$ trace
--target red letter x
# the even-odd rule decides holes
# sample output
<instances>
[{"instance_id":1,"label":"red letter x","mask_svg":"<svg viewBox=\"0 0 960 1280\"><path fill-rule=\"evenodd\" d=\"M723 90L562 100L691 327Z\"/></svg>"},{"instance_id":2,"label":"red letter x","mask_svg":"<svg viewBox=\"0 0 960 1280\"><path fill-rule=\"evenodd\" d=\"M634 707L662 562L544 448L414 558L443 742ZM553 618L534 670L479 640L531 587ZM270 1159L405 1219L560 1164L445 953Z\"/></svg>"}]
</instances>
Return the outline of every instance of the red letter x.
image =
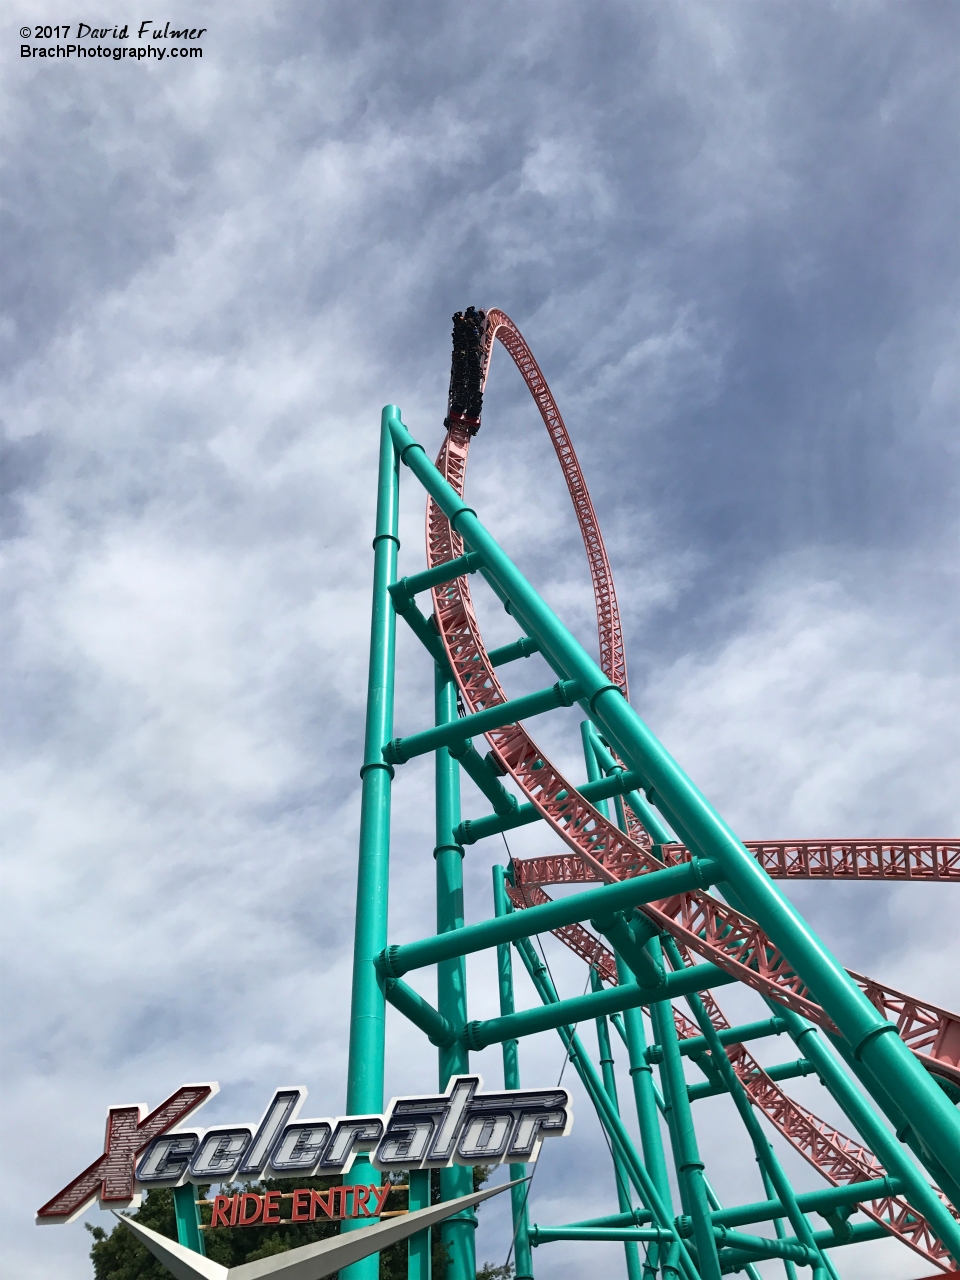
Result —
<instances>
[{"instance_id":1,"label":"red letter x","mask_svg":"<svg viewBox=\"0 0 960 1280\"><path fill-rule=\"evenodd\" d=\"M214 1087L208 1084L184 1085L149 1115L141 1120L141 1105L109 1109L103 1155L41 1208L37 1214L37 1222L67 1222L83 1211L95 1197L103 1203L129 1203L134 1197L136 1158L153 1139L176 1125L212 1095Z\"/></svg>"}]
</instances>

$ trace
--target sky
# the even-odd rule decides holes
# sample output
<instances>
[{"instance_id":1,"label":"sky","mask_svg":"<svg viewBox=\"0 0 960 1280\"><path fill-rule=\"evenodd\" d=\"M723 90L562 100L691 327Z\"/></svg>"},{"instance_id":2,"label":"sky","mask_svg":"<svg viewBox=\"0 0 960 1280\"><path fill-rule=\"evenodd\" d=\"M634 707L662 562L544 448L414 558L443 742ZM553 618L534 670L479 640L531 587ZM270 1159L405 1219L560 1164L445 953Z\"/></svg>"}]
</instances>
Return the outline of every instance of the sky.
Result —
<instances>
[{"instance_id":1,"label":"sky","mask_svg":"<svg viewBox=\"0 0 960 1280\"><path fill-rule=\"evenodd\" d=\"M205 1122L256 1118L275 1086L304 1083L319 1115L343 1109L379 414L390 401L431 454L442 442L453 311L498 305L521 327L558 399L601 518L623 612L633 705L742 837L951 837L960 833L957 542L958 7L946 1L525 4L169 2L164 11L8 0L3 38L3 341L4 1151L0 1240L11 1276L79 1280L92 1274L81 1226L37 1231L34 1210L97 1156L109 1104L159 1101L186 1080L220 1081ZM496 349L467 488L480 517L592 653L596 645L587 563L551 448L518 372ZM787 891L846 965L950 1008L960 1007L954 894L932 886L803 885ZM421 760L397 773L389 935L401 942L433 931L431 769ZM615 1188L597 1123L568 1068L577 1119L571 1137L545 1149L529 1202L542 1225L612 1210ZM143 20L206 28L193 60L38 59L33 30L68 19L137 29ZM697 1111L707 1172L725 1203L761 1196L754 1164L720 1099ZM427 1092L436 1084L419 1032L388 1018L387 1094ZM429 724L431 670L416 640L400 633L396 730ZM896 1243L835 1253L844 1280L908 1280L932 1269ZM538 1278L573 1280L599 1264L623 1268L617 1246L546 1245L534 1255ZM489 839L465 855L468 921L491 914L490 868L508 853ZM401 489L401 573L423 568L423 494L408 474ZM524 1081L548 1087L564 1068L553 1033L523 1043ZM480 1212L479 1260L502 1264L511 1243L507 1209L497 1200ZM535 726L553 756L578 773L577 711ZM471 1017L496 1013L496 973L485 957L469 963ZM548 938L545 949L562 995L583 990L584 966ZM512 621L478 588L478 606L491 644L514 638ZM553 680L539 657L508 670L507 689L522 692ZM849 1132L819 1085L802 1080L795 1096ZM555 848L546 833L529 827L510 844L517 855ZM724 990L730 1016L759 1017L753 996ZM819 1178L788 1151L783 1160L803 1189ZM503 1079L497 1050L476 1059L491 1086ZM464 814L484 813L483 798L464 782Z\"/></svg>"}]
</instances>

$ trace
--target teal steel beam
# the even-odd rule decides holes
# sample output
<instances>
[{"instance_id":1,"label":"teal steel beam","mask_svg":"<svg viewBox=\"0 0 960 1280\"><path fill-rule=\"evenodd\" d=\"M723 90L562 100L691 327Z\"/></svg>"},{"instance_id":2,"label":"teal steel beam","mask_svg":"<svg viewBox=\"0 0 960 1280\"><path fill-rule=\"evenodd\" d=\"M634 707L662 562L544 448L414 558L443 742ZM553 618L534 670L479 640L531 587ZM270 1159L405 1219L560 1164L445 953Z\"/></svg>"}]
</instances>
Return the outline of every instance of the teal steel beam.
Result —
<instances>
[{"instance_id":1,"label":"teal steel beam","mask_svg":"<svg viewBox=\"0 0 960 1280\"><path fill-rule=\"evenodd\" d=\"M656 991L665 984L667 976L665 970L653 958L645 948L642 942L638 941L623 913L618 913L603 919L591 919L591 926L610 941L616 952L627 964L638 982L647 991Z\"/></svg>"},{"instance_id":2,"label":"teal steel beam","mask_svg":"<svg viewBox=\"0 0 960 1280\"><path fill-rule=\"evenodd\" d=\"M687 1003L700 1028L716 1069L723 1080L752 1142L757 1159L773 1185L779 1199L788 1209L788 1216L797 1238L808 1250L815 1280L824 1277L825 1265L814 1242L812 1229L797 1204L796 1193L764 1133L751 1101L724 1050L718 1031L714 1027L702 1002L696 994L690 994ZM663 945L675 970L682 971L684 962L676 943L671 937L664 937Z\"/></svg>"},{"instance_id":3,"label":"teal steel beam","mask_svg":"<svg viewBox=\"0 0 960 1280\"><path fill-rule=\"evenodd\" d=\"M927 1220L956 1263L960 1266L960 1226L901 1145L876 1115L834 1056L818 1029L797 1014L769 1003L787 1023L787 1032L806 1058L812 1062L819 1078L849 1119L867 1146L881 1162L889 1175L895 1177L902 1186L902 1193L914 1209Z\"/></svg>"},{"instance_id":4,"label":"teal steel beam","mask_svg":"<svg viewBox=\"0 0 960 1280\"><path fill-rule=\"evenodd\" d=\"M457 833L460 844L473 844L481 839L536 822L543 819L542 813L531 803L523 803L509 816L488 815L478 819L468 819L461 823ZM583 784L577 790L583 798L595 804L620 793L637 783L639 775L628 773ZM560 792L557 799L565 799L566 793Z\"/></svg>"},{"instance_id":5,"label":"teal steel beam","mask_svg":"<svg viewBox=\"0 0 960 1280\"><path fill-rule=\"evenodd\" d=\"M561 680L548 688L507 701L448 723L405 737L397 737L383 746L382 759L392 765L406 763L411 759L441 747L447 747L487 731L560 708L572 706L580 693L576 682Z\"/></svg>"},{"instance_id":6,"label":"teal steel beam","mask_svg":"<svg viewBox=\"0 0 960 1280\"><path fill-rule=\"evenodd\" d=\"M655 1032L662 1047L661 1082L665 1105L673 1122L669 1126L674 1149L674 1159L679 1183L686 1191L686 1208L692 1219L699 1267L704 1280L721 1280L720 1264L710 1216L710 1207L704 1183L704 1164L700 1157L679 1047L672 1006L668 1000L658 999L650 1003L650 1013ZM654 959L659 948L656 939L649 943Z\"/></svg>"},{"instance_id":7,"label":"teal steel beam","mask_svg":"<svg viewBox=\"0 0 960 1280\"><path fill-rule=\"evenodd\" d=\"M511 1202L513 1229L515 1280L533 1280L533 1268L530 1250L527 1205L529 1184L525 1182L511 1188ZM501 1016L507 1016L515 1012L512 958L509 943L504 943L497 946L499 1000ZM519 1062L519 1045L517 1039L507 1039L502 1042L504 1089L519 1089L521 1085ZM493 892L495 916L500 917L510 914L512 907L506 891L505 868L496 864L493 868ZM515 1164L509 1167L510 1181L526 1177L525 1165Z\"/></svg>"},{"instance_id":8,"label":"teal steel beam","mask_svg":"<svg viewBox=\"0 0 960 1280\"><path fill-rule=\"evenodd\" d=\"M396 618L388 588L396 578L398 545L399 467L389 424L400 414L393 405L383 410L379 460L372 611L362 787L346 1106L347 1114L364 1115L383 1111L385 1000L374 960L386 944L388 900L392 768L382 760L382 745L393 732ZM344 1185L379 1185L382 1177L362 1154L344 1178ZM375 1280L379 1273L379 1254L375 1254L342 1270L343 1280ZM345 1219L342 1230L353 1230L363 1225L360 1219Z\"/></svg>"},{"instance_id":9,"label":"teal steel beam","mask_svg":"<svg viewBox=\"0 0 960 1280\"><path fill-rule=\"evenodd\" d=\"M829 1230L813 1232L813 1240L818 1250L827 1250L847 1245L888 1238L889 1234L884 1227L872 1222L851 1225L849 1234L841 1238ZM726 1249L721 1252L721 1262L725 1274L741 1269L745 1264L784 1256L778 1251L784 1246L799 1244L794 1238L789 1237L783 1240L769 1240L769 1247L762 1252L758 1250Z\"/></svg>"},{"instance_id":10,"label":"teal steel beam","mask_svg":"<svg viewBox=\"0 0 960 1280\"><path fill-rule=\"evenodd\" d=\"M584 1227L576 1226L542 1227L534 1224L530 1229L530 1242L533 1247L564 1240L575 1241L613 1242L620 1241L632 1245L636 1252L636 1242L666 1242L671 1238L670 1233L660 1228L651 1226L639 1227Z\"/></svg>"},{"instance_id":11,"label":"teal steel beam","mask_svg":"<svg viewBox=\"0 0 960 1280\"><path fill-rule=\"evenodd\" d=\"M487 656L492 666L496 667L510 663L519 659L528 657L535 653L539 652L539 643L526 635L514 641L490 651Z\"/></svg>"},{"instance_id":12,"label":"teal steel beam","mask_svg":"<svg viewBox=\"0 0 960 1280\"><path fill-rule=\"evenodd\" d=\"M435 797L436 843L435 848L437 937L459 933L464 925L463 865L464 851L453 835L460 822L460 776L458 763L444 745L435 752ZM477 1215L472 1207L445 1220L438 1229L448 1254L447 1280L476 1280L475 1239ZM437 962L438 1015L448 1024L463 1027L467 1020L466 966L462 953ZM458 720L456 689L447 663L435 666L435 719L438 726L448 726ZM469 1073L469 1055L462 1037L438 1043L439 1067L439 1088L444 1090L452 1076ZM440 1171L441 1200L452 1200L473 1192L472 1168L457 1165Z\"/></svg>"},{"instance_id":13,"label":"teal steel beam","mask_svg":"<svg viewBox=\"0 0 960 1280\"><path fill-rule=\"evenodd\" d=\"M713 864L695 860L642 876L589 890L503 917L491 919L456 931L456 936L444 935L385 948L378 961L378 967L385 976L398 977L409 971L460 955L464 955L596 916L602 916L708 884L713 870ZM709 986L714 984L709 976L718 971L714 965L699 965Z\"/></svg>"},{"instance_id":14,"label":"teal steel beam","mask_svg":"<svg viewBox=\"0 0 960 1280\"><path fill-rule=\"evenodd\" d=\"M716 1032L717 1039L723 1046L740 1044L753 1040L782 1034L786 1029L786 1024L782 1018L777 1016L769 1019L727 1028ZM707 1051L711 1047L705 1036L688 1037L680 1041L680 1055L694 1057ZM660 1062L663 1053L662 1046L653 1043L646 1051L649 1062Z\"/></svg>"},{"instance_id":15,"label":"teal steel beam","mask_svg":"<svg viewBox=\"0 0 960 1280\"><path fill-rule=\"evenodd\" d=\"M620 1115L612 1050L606 1017L601 1016L596 1019L596 1026L602 1082L604 1089L612 1107ZM619 1151L612 1147L612 1152L619 1209L623 1214L632 1211L629 1187L629 1176ZM625 1260L628 1280L641 1280L641 1267L639 1254L635 1241L624 1241ZM602 982L596 970L591 968L590 973L591 987L594 992L602 990Z\"/></svg>"},{"instance_id":16,"label":"teal steel beam","mask_svg":"<svg viewBox=\"0 0 960 1280\"><path fill-rule=\"evenodd\" d=\"M804 1266L814 1266L818 1252L805 1244L783 1238L774 1240L733 1231L723 1226L715 1228L717 1244L722 1247L736 1248L753 1256L761 1256L766 1259L773 1258L786 1259Z\"/></svg>"},{"instance_id":17,"label":"teal steel beam","mask_svg":"<svg viewBox=\"0 0 960 1280\"><path fill-rule=\"evenodd\" d=\"M431 1229L429 1228L408 1238L407 1280L432 1280L431 1237ZM409 1173L408 1210L412 1212L429 1207L431 1202L431 1172L427 1170L411 1170Z\"/></svg>"},{"instance_id":18,"label":"teal steel beam","mask_svg":"<svg viewBox=\"0 0 960 1280\"><path fill-rule=\"evenodd\" d=\"M799 1059L793 1062L778 1064L763 1068L764 1073L775 1081L801 1077L814 1073L815 1069L812 1063L806 1059ZM722 1094L727 1092L726 1086L722 1083L712 1083L708 1081L703 1083L688 1086L688 1096L691 1102Z\"/></svg>"},{"instance_id":19,"label":"teal steel beam","mask_svg":"<svg viewBox=\"0 0 960 1280\"><path fill-rule=\"evenodd\" d=\"M525 1010L503 1017L469 1022L463 1032L464 1041L472 1050L477 1051L508 1038L517 1038L603 1015L607 1015L665 999L669 1000L694 991L735 982L735 977L709 964L689 966L683 973L668 974L662 987L652 991L638 987L612 987L598 993L569 998L550 1006Z\"/></svg>"},{"instance_id":20,"label":"teal steel beam","mask_svg":"<svg viewBox=\"0 0 960 1280\"><path fill-rule=\"evenodd\" d=\"M184 1184L173 1189L173 1198L178 1242L183 1246L204 1256L205 1250L198 1200L198 1187L193 1184Z\"/></svg>"},{"instance_id":21,"label":"teal steel beam","mask_svg":"<svg viewBox=\"0 0 960 1280\"><path fill-rule=\"evenodd\" d=\"M610 1106L597 1073L578 1036L569 1025L557 1028L571 1061L593 1103L601 1123L606 1130L612 1145L619 1148L633 1184L643 1204L650 1210L656 1225L669 1231L673 1238L666 1247L667 1257L664 1267L664 1275L682 1274L688 1280L701 1280L684 1243L676 1232L669 1206L665 1204L644 1163L640 1158L621 1119ZM516 946L526 969L544 1004L556 1004L560 1002L552 981L529 940L525 938L517 941Z\"/></svg>"},{"instance_id":22,"label":"teal steel beam","mask_svg":"<svg viewBox=\"0 0 960 1280\"><path fill-rule=\"evenodd\" d=\"M647 1209L633 1208L628 1212L606 1215L595 1218L559 1225L559 1229L606 1227L612 1228L619 1227L641 1226L651 1223L651 1214Z\"/></svg>"},{"instance_id":23,"label":"teal steel beam","mask_svg":"<svg viewBox=\"0 0 960 1280\"><path fill-rule=\"evenodd\" d=\"M903 1189L902 1184L898 1179L887 1176L850 1184L828 1187L820 1190L796 1194L796 1203L803 1213L830 1213L839 1208L846 1208L877 1199L900 1195ZM778 1199L772 1198L765 1201L751 1203L714 1211L711 1216L714 1224L732 1227L771 1220L788 1216L788 1208Z\"/></svg>"},{"instance_id":24,"label":"teal steel beam","mask_svg":"<svg viewBox=\"0 0 960 1280\"><path fill-rule=\"evenodd\" d=\"M500 776L490 754L482 758L473 745L470 739L448 747L449 754L454 757L475 784L492 804L496 814L506 816L515 813L520 805L517 797L508 792L500 781ZM453 833L455 840L463 824L459 823Z\"/></svg>"},{"instance_id":25,"label":"teal steel beam","mask_svg":"<svg viewBox=\"0 0 960 1280\"><path fill-rule=\"evenodd\" d=\"M389 587L391 596L399 612L403 613L403 606L414 599L416 595L435 586L441 585L454 580L459 577L474 573L481 566L482 558L475 553L468 553L415 575L404 577Z\"/></svg>"},{"instance_id":26,"label":"teal steel beam","mask_svg":"<svg viewBox=\"0 0 960 1280\"><path fill-rule=\"evenodd\" d=\"M662 819L640 793L639 788L643 783L638 781L623 791L627 802L637 818L656 844L672 843L673 834L664 824ZM586 721L581 728L585 741L589 741L600 768L610 775L619 775L632 778L637 775L627 773L617 761L601 738L591 721Z\"/></svg>"},{"instance_id":27,"label":"teal steel beam","mask_svg":"<svg viewBox=\"0 0 960 1280\"><path fill-rule=\"evenodd\" d=\"M405 983L395 979L386 979L383 984L384 992L387 1001L410 1021L426 1034L430 1042L437 1047L448 1047L457 1042L459 1031L451 1023L422 997Z\"/></svg>"},{"instance_id":28,"label":"teal steel beam","mask_svg":"<svg viewBox=\"0 0 960 1280\"><path fill-rule=\"evenodd\" d=\"M443 664L447 662L446 654L432 615L429 619L421 613L416 604L411 601L404 606L403 610L397 609L397 611L421 642L436 663Z\"/></svg>"},{"instance_id":29,"label":"teal steel beam","mask_svg":"<svg viewBox=\"0 0 960 1280\"><path fill-rule=\"evenodd\" d=\"M439 473L392 406L385 410L399 455L439 505L468 549L483 554L485 579L509 601L511 611L525 631L540 643L542 653L561 679L577 681L582 696L578 700L627 766L642 774L647 795L692 852L718 858L726 882L802 980L806 982L853 1051L875 1078L884 1080L903 1102L905 1115L926 1147L949 1172L960 1169L960 1117L889 1022L883 1017L752 856L597 665L510 560L472 511Z\"/></svg>"}]
</instances>

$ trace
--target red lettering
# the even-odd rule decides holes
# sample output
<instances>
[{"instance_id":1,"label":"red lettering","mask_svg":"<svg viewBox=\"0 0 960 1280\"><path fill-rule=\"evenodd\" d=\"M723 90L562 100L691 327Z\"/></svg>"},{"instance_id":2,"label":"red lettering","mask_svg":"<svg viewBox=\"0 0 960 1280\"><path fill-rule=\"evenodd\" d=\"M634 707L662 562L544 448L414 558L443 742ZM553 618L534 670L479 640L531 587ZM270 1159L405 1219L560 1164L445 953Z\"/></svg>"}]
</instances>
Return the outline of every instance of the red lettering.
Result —
<instances>
[{"instance_id":1,"label":"red lettering","mask_svg":"<svg viewBox=\"0 0 960 1280\"><path fill-rule=\"evenodd\" d=\"M311 1199L311 1205L310 1220L314 1221L318 1205L329 1219L339 1215L335 1213L333 1200L335 1191L339 1190L339 1188L333 1188L326 1193L322 1193L315 1191L310 1191Z\"/></svg>"},{"instance_id":2,"label":"red lettering","mask_svg":"<svg viewBox=\"0 0 960 1280\"><path fill-rule=\"evenodd\" d=\"M291 1222L314 1221L315 1213L315 1207L311 1198L315 1193L305 1189L299 1189L292 1192Z\"/></svg>"},{"instance_id":3,"label":"red lettering","mask_svg":"<svg viewBox=\"0 0 960 1280\"><path fill-rule=\"evenodd\" d=\"M371 1217L372 1216L366 1205L371 1193L375 1189L371 1187L358 1185L353 1187L353 1211L351 1216L356 1217L361 1216L361 1209L363 1216Z\"/></svg>"},{"instance_id":4,"label":"red lettering","mask_svg":"<svg viewBox=\"0 0 960 1280\"><path fill-rule=\"evenodd\" d=\"M244 1226L251 1225L258 1220L263 1210L263 1198L255 1193L243 1193L239 1196L240 1202L240 1208L238 1220L238 1226ZM252 1202L253 1214L247 1214Z\"/></svg>"},{"instance_id":5,"label":"red lettering","mask_svg":"<svg viewBox=\"0 0 960 1280\"><path fill-rule=\"evenodd\" d=\"M370 1189L373 1193L377 1202L374 1216L379 1216L392 1189L392 1184L388 1181L380 1187L371 1187Z\"/></svg>"},{"instance_id":6,"label":"red lettering","mask_svg":"<svg viewBox=\"0 0 960 1280\"><path fill-rule=\"evenodd\" d=\"M236 1226L238 1217L240 1202L240 1196L238 1192L232 1198L233 1203L232 1207L230 1223L231 1226Z\"/></svg>"},{"instance_id":7,"label":"red lettering","mask_svg":"<svg viewBox=\"0 0 960 1280\"><path fill-rule=\"evenodd\" d=\"M346 1201L352 1188L342 1187L336 1187L331 1190L331 1202L334 1206L333 1216L342 1219L349 1216L346 1206Z\"/></svg>"},{"instance_id":8,"label":"red lettering","mask_svg":"<svg viewBox=\"0 0 960 1280\"><path fill-rule=\"evenodd\" d=\"M274 1190L265 1193L263 1197L262 1224L274 1224L280 1222L280 1204L281 1192Z\"/></svg>"},{"instance_id":9,"label":"red lettering","mask_svg":"<svg viewBox=\"0 0 960 1280\"><path fill-rule=\"evenodd\" d=\"M68 1221L79 1214L93 1199L98 1198L102 1204L129 1203L135 1192L135 1167L140 1152L156 1137L171 1129L211 1096L212 1091L209 1085L185 1085L141 1121L139 1107L113 1107L109 1109L104 1154L39 1210L37 1216L42 1219Z\"/></svg>"},{"instance_id":10,"label":"red lettering","mask_svg":"<svg viewBox=\"0 0 960 1280\"><path fill-rule=\"evenodd\" d=\"M221 1195L217 1195L214 1199L211 1226L213 1228L220 1226L228 1227L230 1224L227 1214L227 1209L232 1203L232 1197Z\"/></svg>"}]
</instances>

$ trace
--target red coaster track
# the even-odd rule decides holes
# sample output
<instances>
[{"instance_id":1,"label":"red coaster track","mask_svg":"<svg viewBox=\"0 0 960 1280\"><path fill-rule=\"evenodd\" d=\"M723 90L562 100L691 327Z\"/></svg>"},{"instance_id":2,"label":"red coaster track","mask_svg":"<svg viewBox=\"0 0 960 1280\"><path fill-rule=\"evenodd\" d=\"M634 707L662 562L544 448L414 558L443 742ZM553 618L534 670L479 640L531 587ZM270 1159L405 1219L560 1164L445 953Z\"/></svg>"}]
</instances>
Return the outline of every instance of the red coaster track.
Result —
<instances>
[{"instance_id":1,"label":"red coaster track","mask_svg":"<svg viewBox=\"0 0 960 1280\"><path fill-rule=\"evenodd\" d=\"M631 813L628 836L581 796L517 722L486 734L493 757L566 845L571 853L516 862L517 887L512 896L518 908L546 899L541 884L589 880L612 882L651 871L689 856L681 844L652 847L650 839ZM689 964L694 953L831 1032L836 1030L800 979L756 923L703 891L692 891L641 908L658 927L675 938ZM621 624L612 574L593 504L560 411L540 368L517 327L501 310L487 311L482 330L483 383L487 376L495 338L511 355L536 402L556 452L577 515L591 572L597 610L601 669L627 694L627 675ZM769 874L784 878L960 879L960 841L763 841L748 845ZM833 1184L878 1176L880 1167L873 1155L794 1103L739 1045L727 1051L754 1102L792 1145ZM432 589L435 619L466 710L471 713L508 701L483 644L466 577ZM960 1017L864 978L853 976L930 1070L960 1082ZM950 1268L946 1253L925 1222L903 1201L892 1198L861 1206L867 1214L943 1270ZM479 429L479 418L457 413L451 403L437 468L462 497L471 438ZM462 554L462 543L433 499L427 501L427 566L433 568ZM557 936L597 969L607 982L617 981L612 954L582 925L557 930ZM706 1003L717 1026L729 1025L711 996ZM684 1018L679 1024L681 1036L698 1033Z\"/></svg>"}]
</instances>

